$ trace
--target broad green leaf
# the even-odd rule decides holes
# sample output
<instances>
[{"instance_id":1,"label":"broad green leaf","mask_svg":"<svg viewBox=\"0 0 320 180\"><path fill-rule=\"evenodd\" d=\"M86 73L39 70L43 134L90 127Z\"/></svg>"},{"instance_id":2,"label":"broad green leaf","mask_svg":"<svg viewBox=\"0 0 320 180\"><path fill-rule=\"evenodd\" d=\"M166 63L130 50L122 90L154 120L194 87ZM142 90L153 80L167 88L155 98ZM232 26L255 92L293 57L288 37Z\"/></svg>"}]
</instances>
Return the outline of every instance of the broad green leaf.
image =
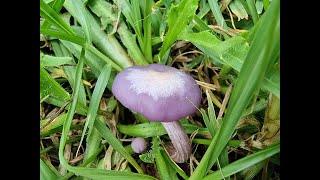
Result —
<instances>
[{"instance_id":1,"label":"broad green leaf","mask_svg":"<svg viewBox=\"0 0 320 180\"><path fill-rule=\"evenodd\" d=\"M168 13L168 17L167 21L169 28L164 39L164 41L159 54L159 63L164 64L166 64L167 59L163 59L164 56L167 51L173 44L177 39L178 36L187 25L192 19L198 6L198 1L196 0L183 0L176 6L172 5L172 6Z\"/></svg>"},{"instance_id":2,"label":"broad green leaf","mask_svg":"<svg viewBox=\"0 0 320 180\"><path fill-rule=\"evenodd\" d=\"M222 42L216 47L217 49L219 58L229 66L230 66L234 69L239 72L240 71L245 58L248 52L249 48L249 46L247 42L246 43L246 39L241 36L235 36L233 37L228 39Z\"/></svg>"},{"instance_id":3,"label":"broad green leaf","mask_svg":"<svg viewBox=\"0 0 320 180\"><path fill-rule=\"evenodd\" d=\"M74 35L74 33L70 27L51 7L42 0L40 0L40 15L48 21L57 28L66 33Z\"/></svg>"},{"instance_id":4,"label":"broad green leaf","mask_svg":"<svg viewBox=\"0 0 320 180\"><path fill-rule=\"evenodd\" d=\"M274 50L278 47L274 47L280 39L280 4L279 0L273 0L264 15L266 17L262 19L261 25L257 30L257 34L254 38L250 49L247 55L232 92L227 108L228 109L223 119L221 128L219 128L217 134L213 139L210 144L200 163L195 170L190 179L197 179L202 178L213 165L228 141L229 141L235 129L237 124L249 103L253 95L260 86L266 72L272 64L269 62L273 62L272 56Z\"/></svg>"},{"instance_id":5,"label":"broad green leaf","mask_svg":"<svg viewBox=\"0 0 320 180\"><path fill-rule=\"evenodd\" d=\"M59 83L54 80L46 70L42 67L40 67L40 100L48 95L52 97L56 97L62 100L66 101L70 99L70 95L69 94Z\"/></svg>"},{"instance_id":6,"label":"broad green leaf","mask_svg":"<svg viewBox=\"0 0 320 180\"><path fill-rule=\"evenodd\" d=\"M154 163L155 157L154 153L148 152L145 153L140 155L139 156L139 157L143 162L148 163Z\"/></svg>"},{"instance_id":7,"label":"broad green leaf","mask_svg":"<svg viewBox=\"0 0 320 180\"><path fill-rule=\"evenodd\" d=\"M202 31L198 33L195 33L184 31L179 35L177 39L180 40L188 41L194 43L194 44L198 44L209 48L217 53L219 51L215 48L222 42L208 30L209 31Z\"/></svg>"},{"instance_id":8,"label":"broad green leaf","mask_svg":"<svg viewBox=\"0 0 320 180\"><path fill-rule=\"evenodd\" d=\"M218 170L208 175L203 178L205 180L215 179L216 180L223 179L224 177L228 177L241 171L249 167L266 159L280 152L280 142L276 144L268 147L264 149L247 156L236 161L226 166L220 170Z\"/></svg>"},{"instance_id":9,"label":"broad green leaf","mask_svg":"<svg viewBox=\"0 0 320 180\"><path fill-rule=\"evenodd\" d=\"M240 0L234 0L230 2L229 6L231 11L238 17L238 21L240 21L242 19L248 19L248 15L244 7L241 3Z\"/></svg>"}]
</instances>

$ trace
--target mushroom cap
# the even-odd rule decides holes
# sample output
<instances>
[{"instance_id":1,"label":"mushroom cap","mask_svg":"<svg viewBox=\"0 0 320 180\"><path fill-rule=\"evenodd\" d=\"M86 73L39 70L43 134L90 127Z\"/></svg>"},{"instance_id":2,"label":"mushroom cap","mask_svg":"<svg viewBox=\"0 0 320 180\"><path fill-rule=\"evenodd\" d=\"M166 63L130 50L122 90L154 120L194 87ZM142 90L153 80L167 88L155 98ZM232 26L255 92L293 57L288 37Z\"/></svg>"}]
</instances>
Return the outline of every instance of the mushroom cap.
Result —
<instances>
[{"instance_id":1,"label":"mushroom cap","mask_svg":"<svg viewBox=\"0 0 320 180\"><path fill-rule=\"evenodd\" d=\"M114 80L112 87L112 91L114 95L120 102L124 106L133 111L137 112L152 121L169 122L178 120L194 113L200 105L201 99L201 91L195 80L189 75L175 68L169 66L158 64L152 64L147 66L131 66L118 73Z\"/></svg>"},{"instance_id":2,"label":"mushroom cap","mask_svg":"<svg viewBox=\"0 0 320 180\"><path fill-rule=\"evenodd\" d=\"M146 143L145 139L138 137L136 139L135 137L131 143L131 146L132 150L136 153L140 153L138 154L145 152L147 148L147 141Z\"/></svg>"}]
</instances>

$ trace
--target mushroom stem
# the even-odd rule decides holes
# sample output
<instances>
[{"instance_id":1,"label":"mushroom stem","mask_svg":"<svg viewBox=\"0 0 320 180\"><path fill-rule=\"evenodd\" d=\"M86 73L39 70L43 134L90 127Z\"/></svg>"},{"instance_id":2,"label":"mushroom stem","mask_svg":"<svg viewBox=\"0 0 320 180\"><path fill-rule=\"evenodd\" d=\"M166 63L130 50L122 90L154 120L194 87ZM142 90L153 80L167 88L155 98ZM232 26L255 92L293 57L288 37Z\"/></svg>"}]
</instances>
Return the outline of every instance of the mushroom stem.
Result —
<instances>
[{"instance_id":1,"label":"mushroom stem","mask_svg":"<svg viewBox=\"0 0 320 180\"><path fill-rule=\"evenodd\" d=\"M166 144L165 147L169 155L172 159L174 161L178 163L183 163L187 161L190 157L191 153L191 143L189 138L182 127L179 121L175 121L171 122L162 122L162 124L166 130L171 140L171 143Z\"/></svg>"}]
</instances>

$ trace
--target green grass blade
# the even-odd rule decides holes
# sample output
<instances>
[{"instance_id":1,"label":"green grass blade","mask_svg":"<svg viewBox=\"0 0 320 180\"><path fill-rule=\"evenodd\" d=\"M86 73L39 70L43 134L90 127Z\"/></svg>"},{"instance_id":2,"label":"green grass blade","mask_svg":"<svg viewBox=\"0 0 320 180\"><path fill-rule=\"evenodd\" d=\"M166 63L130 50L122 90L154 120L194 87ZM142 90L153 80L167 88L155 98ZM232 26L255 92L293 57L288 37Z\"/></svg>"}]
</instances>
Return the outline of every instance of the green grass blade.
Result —
<instances>
[{"instance_id":1,"label":"green grass blade","mask_svg":"<svg viewBox=\"0 0 320 180\"><path fill-rule=\"evenodd\" d=\"M61 166L70 171L72 171L72 168L64 158L64 148L66 144L67 139L70 128L76 108L78 100L78 96L79 94L81 81L82 75L82 71L84 63L83 57L85 53L85 51L86 50L82 49L80 58L77 65L76 69L75 78L75 86L72 96L73 94L73 101L71 102L71 106L67 114L66 120L64 121L63 128L60 140L59 149L59 159Z\"/></svg>"},{"instance_id":2,"label":"green grass blade","mask_svg":"<svg viewBox=\"0 0 320 180\"><path fill-rule=\"evenodd\" d=\"M66 114L64 113L63 113L61 114L53 120L50 124L46 125L43 129L40 130L40 136L43 136L45 134L49 134L47 133L54 129L58 127L62 126L66 118ZM42 125L46 124L47 120L44 120L40 121L40 126L43 121L44 124Z\"/></svg>"},{"instance_id":3,"label":"green grass blade","mask_svg":"<svg viewBox=\"0 0 320 180\"><path fill-rule=\"evenodd\" d=\"M120 141L112 134L111 130L107 128L104 124L99 121L96 120L94 124L94 125L104 139L120 154L130 163L133 165L138 172L143 174L143 170L141 168L137 163L125 149L122 145Z\"/></svg>"},{"instance_id":4,"label":"green grass blade","mask_svg":"<svg viewBox=\"0 0 320 180\"><path fill-rule=\"evenodd\" d=\"M59 177L46 165L48 164L44 164L46 163L40 158L40 179L46 180L46 179L50 180L48 179L56 179Z\"/></svg>"},{"instance_id":5,"label":"green grass blade","mask_svg":"<svg viewBox=\"0 0 320 180\"><path fill-rule=\"evenodd\" d=\"M148 123L145 123L133 125L126 125L118 124L118 131L124 134L136 137L144 137L144 138L156 136L160 136L168 133L166 131L163 127L160 122L152 122ZM187 134L191 134L195 131L198 130L198 134L204 134L209 133L208 129L206 128L201 128L198 126L190 124L181 123L182 126L185 130Z\"/></svg>"},{"instance_id":6,"label":"green grass blade","mask_svg":"<svg viewBox=\"0 0 320 180\"><path fill-rule=\"evenodd\" d=\"M90 25L86 9L85 10L85 5L83 1L79 0L75 1L73 1L73 4L75 9L76 17L78 17L78 19L77 19L81 25L85 33L86 41L88 44L92 44L91 26Z\"/></svg>"},{"instance_id":7,"label":"green grass blade","mask_svg":"<svg viewBox=\"0 0 320 180\"><path fill-rule=\"evenodd\" d=\"M48 66L57 66L69 64L72 64L72 58L70 57L59 57L43 54L41 51L40 53L40 63L43 67Z\"/></svg>"},{"instance_id":8,"label":"green grass blade","mask_svg":"<svg viewBox=\"0 0 320 180\"><path fill-rule=\"evenodd\" d=\"M42 0L40 0L40 15L48 21L57 28L66 33L74 35L74 33L70 27L51 7Z\"/></svg>"},{"instance_id":9,"label":"green grass blade","mask_svg":"<svg viewBox=\"0 0 320 180\"><path fill-rule=\"evenodd\" d=\"M87 52L86 51L84 60L86 65L88 65L92 71L95 75L97 77L99 76L102 70L102 69L107 62L103 60L94 54L90 52ZM80 57L81 46L71 42L63 40L61 40L61 42L75 57L79 59Z\"/></svg>"},{"instance_id":10,"label":"green grass blade","mask_svg":"<svg viewBox=\"0 0 320 180\"><path fill-rule=\"evenodd\" d=\"M278 69L273 72L267 77L265 79L262 84L262 86L268 90L268 91L272 93L278 97L280 97L280 70Z\"/></svg>"},{"instance_id":11,"label":"green grass blade","mask_svg":"<svg viewBox=\"0 0 320 180\"><path fill-rule=\"evenodd\" d=\"M221 11L217 0L208 0L209 6L213 14L218 25L225 29L228 29L229 28L226 23L222 15L222 12Z\"/></svg>"},{"instance_id":12,"label":"green grass blade","mask_svg":"<svg viewBox=\"0 0 320 180\"><path fill-rule=\"evenodd\" d=\"M55 0L52 6L52 8L56 13L60 12L60 11L63 6L64 0ZM42 28L46 29L50 27L51 24L46 20L43 22Z\"/></svg>"},{"instance_id":13,"label":"green grass blade","mask_svg":"<svg viewBox=\"0 0 320 180\"><path fill-rule=\"evenodd\" d=\"M246 0L246 1L248 5L249 12L251 16L254 23L255 23L257 22L259 17L258 18L258 14L254 0Z\"/></svg>"},{"instance_id":14,"label":"green grass blade","mask_svg":"<svg viewBox=\"0 0 320 180\"><path fill-rule=\"evenodd\" d=\"M204 180L215 179L215 180L222 179L225 177L226 177L230 176L247 168L270 157L280 152L280 143L275 144L277 145L273 145L268 147L264 149L247 156L236 161L232 163L221 169L222 173L218 170L208 175L203 178ZM224 177L222 175L223 173Z\"/></svg>"},{"instance_id":15,"label":"green grass blade","mask_svg":"<svg viewBox=\"0 0 320 180\"><path fill-rule=\"evenodd\" d=\"M280 4L278 0L273 0L265 14L263 21L257 32L258 35L256 35L245 61L240 72L229 101L228 110L225 115L221 128L218 130L218 134L213 139L211 143L197 168L190 178L191 179L195 179L202 178L212 166L230 138L241 116L248 105L254 93L261 84L261 81L264 77L268 67L274 65L269 63L273 59L271 59L275 44L279 41L280 31L280 15L279 11Z\"/></svg>"},{"instance_id":16,"label":"green grass blade","mask_svg":"<svg viewBox=\"0 0 320 180\"><path fill-rule=\"evenodd\" d=\"M83 37L76 35L72 35L58 30L50 29L40 29L40 33L51 36L55 37L62 40L65 40L75 43L84 47L86 46L86 39L83 38Z\"/></svg>"},{"instance_id":17,"label":"green grass blade","mask_svg":"<svg viewBox=\"0 0 320 180\"><path fill-rule=\"evenodd\" d=\"M163 44L159 53L159 63L164 64L166 64L167 60L168 59L163 59L164 55L177 39L178 36L187 25L192 19L195 13L198 6L198 1L196 0L182 0L177 6L171 7L171 8L168 13L168 17L167 22L169 27L168 31L165 36Z\"/></svg>"},{"instance_id":18,"label":"green grass blade","mask_svg":"<svg viewBox=\"0 0 320 180\"><path fill-rule=\"evenodd\" d=\"M222 168L228 165L229 164L228 149L226 146L222 151L220 155L219 156L218 161L218 165L219 169L216 171L220 171L221 172L220 174L224 172L221 171L221 167ZM230 177L225 177L225 180L230 180Z\"/></svg>"},{"instance_id":19,"label":"green grass blade","mask_svg":"<svg viewBox=\"0 0 320 180\"><path fill-rule=\"evenodd\" d=\"M161 151L161 153L166 162L166 164L170 164L170 165L183 179L187 180L189 178L183 170L177 165L173 162L165 151ZM171 169L170 166L169 168Z\"/></svg>"},{"instance_id":20,"label":"green grass blade","mask_svg":"<svg viewBox=\"0 0 320 180\"><path fill-rule=\"evenodd\" d=\"M244 19L248 19L248 15L246 10L242 4L241 4L240 0L234 0L232 1L231 1L229 5L230 9L238 18L238 20Z\"/></svg>"},{"instance_id":21,"label":"green grass blade","mask_svg":"<svg viewBox=\"0 0 320 180\"><path fill-rule=\"evenodd\" d=\"M111 71L111 66L107 64L106 64L102 70L100 76L99 76L94 89L88 110L87 118L85 124L84 128L82 132L81 141L80 139L80 144L82 144L83 138L87 131L87 128L89 128L88 134L87 136L89 140L93 128L94 122L96 118L98 109L99 108L100 100L109 80L110 75Z\"/></svg>"},{"instance_id":22,"label":"green grass blade","mask_svg":"<svg viewBox=\"0 0 320 180\"><path fill-rule=\"evenodd\" d=\"M155 156L155 160L157 168L160 178L161 179L166 180L177 179L177 177L172 175L173 174L169 172L171 172L168 165L167 165L165 160L161 153L162 149L163 148L158 145L160 145L159 140L157 136L154 136L152 139L153 148L152 152L153 152Z\"/></svg>"},{"instance_id":23,"label":"green grass blade","mask_svg":"<svg viewBox=\"0 0 320 180\"><path fill-rule=\"evenodd\" d=\"M54 80L46 70L42 67L40 67L40 100L48 95L52 97L56 97L58 98L66 101L70 99L70 95L69 94L59 83Z\"/></svg>"},{"instance_id":24,"label":"green grass blade","mask_svg":"<svg viewBox=\"0 0 320 180\"><path fill-rule=\"evenodd\" d=\"M68 51L66 47L62 45L62 43L57 40L53 40L49 42L51 42L52 50L53 50L56 57L68 57L72 58L71 62L72 66L62 66L62 69L69 83L74 90L74 81L76 64L74 58L74 56L72 56L72 53ZM86 104L86 95L85 90L83 86L82 85L79 94L79 103L85 106Z\"/></svg>"},{"instance_id":25,"label":"green grass blade","mask_svg":"<svg viewBox=\"0 0 320 180\"><path fill-rule=\"evenodd\" d=\"M212 122L213 121L209 120L208 116L205 111L204 109L200 109L200 111L202 115L203 120L211 135L211 137L213 137L215 132L214 125L213 127Z\"/></svg>"},{"instance_id":26,"label":"green grass blade","mask_svg":"<svg viewBox=\"0 0 320 180\"><path fill-rule=\"evenodd\" d=\"M148 61L152 60L152 53L151 36L151 23L152 17L151 19L152 11L152 0L146 0L145 3L146 4L145 7L144 15L143 26L144 33L143 38L144 43L143 47L143 51L146 59L150 60Z\"/></svg>"}]
</instances>

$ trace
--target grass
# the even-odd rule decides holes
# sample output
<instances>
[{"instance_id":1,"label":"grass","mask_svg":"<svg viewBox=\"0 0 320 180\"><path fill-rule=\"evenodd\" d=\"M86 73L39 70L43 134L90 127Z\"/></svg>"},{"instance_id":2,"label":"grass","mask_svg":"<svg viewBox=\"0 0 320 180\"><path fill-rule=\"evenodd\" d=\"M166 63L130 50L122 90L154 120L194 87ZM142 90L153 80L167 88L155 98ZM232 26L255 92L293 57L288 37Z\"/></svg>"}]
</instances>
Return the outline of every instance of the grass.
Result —
<instances>
[{"instance_id":1,"label":"grass","mask_svg":"<svg viewBox=\"0 0 320 180\"><path fill-rule=\"evenodd\" d=\"M263 179L280 179L280 86L279 82L280 70L280 15L279 0L266 1L240 0L176 0L172 1L96 0L58 0L48 1L40 0L40 32L43 37L40 42L40 179L104 179ZM160 122L151 122L142 116L123 107L113 96L111 88L115 75L125 68L135 65L147 65L152 63L159 63L175 67L191 75L196 79L202 90L202 101L198 112L181 120L181 124L192 141L192 154L188 162L177 164L172 161L163 147L163 142L170 140ZM134 154L130 148L130 141L135 137L144 137L149 143L148 151L143 155Z\"/></svg>"}]
</instances>

